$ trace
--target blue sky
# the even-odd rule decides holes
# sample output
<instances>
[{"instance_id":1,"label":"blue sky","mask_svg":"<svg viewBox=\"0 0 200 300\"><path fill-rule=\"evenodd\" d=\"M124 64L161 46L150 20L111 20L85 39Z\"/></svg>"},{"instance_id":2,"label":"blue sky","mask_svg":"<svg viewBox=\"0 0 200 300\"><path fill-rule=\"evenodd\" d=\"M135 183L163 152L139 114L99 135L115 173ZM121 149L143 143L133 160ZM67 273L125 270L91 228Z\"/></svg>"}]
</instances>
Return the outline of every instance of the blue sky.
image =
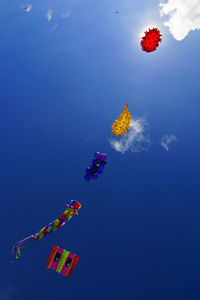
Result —
<instances>
[{"instance_id":1,"label":"blue sky","mask_svg":"<svg viewBox=\"0 0 200 300\"><path fill-rule=\"evenodd\" d=\"M199 213L199 153L200 149L199 132L200 123L199 84L200 79L199 64L200 59L199 8L198 1L193 0L193 8L189 7L187 1L183 11L179 9L179 0L175 1L177 15L160 16L160 1L51 1L38 1L30 2L2 0L0 4L1 31L0 66L1 98L0 121L0 157L1 239L0 300L27 299L47 300L65 298L72 300L81 299L101 299L170 300L199 299L200 262L199 255L200 246L199 235L200 228ZM79 216L74 216L72 220L61 229L26 250L16 264L10 264L10 250L17 241L37 231L61 214L71 199L77 199L82 205ZM124 108L127 102L134 122L139 121L143 126L138 140L134 139L123 154L111 147L111 125ZM80 259L70 279L65 278L45 268L52 245L58 245L77 254ZM157 24L162 34L163 41L154 53L148 54L141 51L140 35L150 24ZM102 175L94 182L86 182L84 178L85 170L90 163L96 150L108 154L108 163ZM168 150L161 145L161 138L177 137L168 146ZM48 10L52 10L52 17L49 22L46 16ZM23 6L32 5L29 12L24 11ZM169 0L165 11L173 6ZM168 21L168 26L163 25Z\"/></svg>"}]
</instances>

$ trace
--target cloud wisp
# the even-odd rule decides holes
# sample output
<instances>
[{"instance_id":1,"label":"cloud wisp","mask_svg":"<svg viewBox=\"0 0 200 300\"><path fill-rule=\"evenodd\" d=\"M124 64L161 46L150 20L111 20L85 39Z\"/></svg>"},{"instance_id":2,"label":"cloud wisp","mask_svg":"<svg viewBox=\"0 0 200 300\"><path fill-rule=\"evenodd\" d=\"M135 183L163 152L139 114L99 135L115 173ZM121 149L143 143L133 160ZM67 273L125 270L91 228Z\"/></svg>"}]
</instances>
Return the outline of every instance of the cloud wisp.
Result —
<instances>
[{"instance_id":1,"label":"cloud wisp","mask_svg":"<svg viewBox=\"0 0 200 300\"><path fill-rule=\"evenodd\" d=\"M69 10L67 11L61 15L61 18L65 18L66 19L70 17L70 11Z\"/></svg>"},{"instance_id":2,"label":"cloud wisp","mask_svg":"<svg viewBox=\"0 0 200 300\"><path fill-rule=\"evenodd\" d=\"M161 139L160 143L163 148L167 151L171 150L169 148L169 144L174 141L178 141L177 140L176 136L172 134L173 135L164 135Z\"/></svg>"},{"instance_id":3,"label":"cloud wisp","mask_svg":"<svg viewBox=\"0 0 200 300\"><path fill-rule=\"evenodd\" d=\"M168 2L166 3L160 3L160 15L163 16L169 16L169 20L163 24L166 26L170 28L169 29L174 38L179 41L183 40L188 34L191 30L200 30L200 0L168 0Z\"/></svg>"},{"instance_id":4,"label":"cloud wisp","mask_svg":"<svg viewBox=\"0 0 200 300\"><path fill-rule=\"evenodd\" d=\"M52 26L51 31L54 31L58 26L58 24L56 23Z\"/></svg>"},{"instance_id":5,"label":"cloud wisp","mask_svg":"<svg viewBox=\"0 0 200 300\"><path fill-rule=\"evenodd\" d=\"M127 133L119 140L114 139L110 139L109 142L112 148L119 152L123 154L127 151L129 150L132 152L136 152L147 151L151 143L147 134L146 133L146 127L147 125L145 119L139 118L141 119L134 119L130 125L130 129L128 133Z\"/></svg>"},{"instance_id":6,"label":"cloud wisp","mask_svg":"<svg viewBox=\"0 0 200 300\"><path fill-rule=\"evenodd\" d=\"M53 13L53 12L54 11L49 9L46 14L46 16L49 22L50 21L51 21Z\"/></svg>"}]
</instances>

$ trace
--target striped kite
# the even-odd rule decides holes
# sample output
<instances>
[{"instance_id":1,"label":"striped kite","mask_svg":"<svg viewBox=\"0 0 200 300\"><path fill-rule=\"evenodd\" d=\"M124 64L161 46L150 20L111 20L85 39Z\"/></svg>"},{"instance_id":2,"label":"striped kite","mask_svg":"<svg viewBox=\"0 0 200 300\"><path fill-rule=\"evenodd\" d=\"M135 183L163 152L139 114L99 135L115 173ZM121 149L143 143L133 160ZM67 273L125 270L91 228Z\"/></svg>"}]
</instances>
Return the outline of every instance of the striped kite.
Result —
<instances>
[{"instance_id":1,"label":"striped kite","mask_svg":"<svg viewBox=\"0 0 200 300\"><path fill-rule=\"evenodd\" d=\"M47 268L57 272L64 276L70 277L71 274L77 263L79 259L79 258L77 255L63 249L58 246L53 246L47 265Z\"/></svg>"}]
</instances>

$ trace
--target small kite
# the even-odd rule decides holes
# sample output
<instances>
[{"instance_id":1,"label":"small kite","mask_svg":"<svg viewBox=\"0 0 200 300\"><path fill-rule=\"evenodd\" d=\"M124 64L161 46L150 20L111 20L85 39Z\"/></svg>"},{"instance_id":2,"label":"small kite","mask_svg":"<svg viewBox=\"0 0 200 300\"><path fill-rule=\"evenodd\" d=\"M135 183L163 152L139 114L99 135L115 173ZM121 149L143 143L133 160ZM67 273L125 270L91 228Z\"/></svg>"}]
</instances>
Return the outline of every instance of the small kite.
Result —
<instances>
[{"instance_id":1,"label":"small kite","mask_svg":"<svg viewBox=\"0 0 200 300\"><path fill-rule=\"evenodd\" d=\"M150 30L145 32L145 36L142 37L141 42L141 46L143 51L147 52L151 52L155 51L158 46L159 46L159 42L161 42L162 41L160 32L158 28L154 28L152 29L148 29Z\"/></svg>"},{"instance_id":2,"label":"small kite","mask_svg":"<svg viewBox=\"0 0 200 300\"><path fill-rule=\"evenodd\" d=\"M90 165L86 170L85 180L89 181L92 177L92 180L94 180L98 179L98 174L100 174L102 173L107 162L107 154L96 152L94 155L94 159L93 159L91 164Z\"/></svg>"},{"instance_id":3,"label":"small kite","mask_svg":"<svg viewBox=\"0 0 200 300\"><path fill-rule=\"evenodd\" d=\"M47 268L57 272L64 276L70 277L71 274L77 263L79 259L79 258L76 254L72 254L72 253L63 249L58 246L53 246L47 265Z\"/></svg>"},{"instance_id":4,"label":"small kite","mask_svg":"<svg viewBox=\"0 0 200 300\"><path fill-rule=\"evenodd\" d=\"M25 10L23 11L30 12L32 8L32 5L30 4L24 7L23 6L21 7Z\"/></svg>"},{"instance_id":5,"label":"small kite","mask_svg":"<svg viewBox=\"0 0 200 300\"><path fill-rule=\"evenodd\" d=\"M130 126L129 126L131 122L131 115L128 110L128 104L126 104L124 109L119 118L120 119L115 120L115 121L112 126L112 134L116 135L117 136L121 135L123 136L127 131L127 129L130 129Z\"/></svg>"},{"instance_id":6,"label":"small kite","mask_svg":"<svg viewBox=\"0 0 200 300\"><path fill-rule=\"evenodd\" d=\"M21 249L26 248L37 241L37 240L41 239L48 234L58 229L62 226L76 214L78 214L78 210L81 208L81 204L77 201L72 199L70 205L67 204L68 208L64 211L62 215L55 220L44 227L38 232L37 233L26 238L20 241L15 245L14 245L12 249L12 253L11 257L17 259L21 256Z\"/></svg>"}]
</instances>

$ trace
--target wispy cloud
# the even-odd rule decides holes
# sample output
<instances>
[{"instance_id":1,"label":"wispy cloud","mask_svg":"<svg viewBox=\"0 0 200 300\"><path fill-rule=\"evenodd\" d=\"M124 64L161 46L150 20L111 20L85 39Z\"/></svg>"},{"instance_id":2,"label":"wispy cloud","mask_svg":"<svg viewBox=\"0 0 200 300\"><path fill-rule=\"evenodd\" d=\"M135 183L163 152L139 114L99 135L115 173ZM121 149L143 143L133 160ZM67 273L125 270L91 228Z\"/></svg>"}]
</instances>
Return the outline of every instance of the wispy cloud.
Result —
<instances>
[{"instance_id":1,"label":"wispy cloud","mask_svg":"<svg viewBox=\"0 0 200 300\"><path fill-rule=\"evenodd\" d=\"M54 31L58 26L58 24L56 23L52 26L51 31Z\"/></svg>"},{"instance_id":2,"label":"wispy cloud","mask_svg":"<svg viewBox=\"0 0 200 300\"><path fill-rule=\"evenodd\" d=\"M174 38L179 41L184 39L188 34L191 30L200 30L200 0L168 0L167 3L160 3L160 15L163 16L165 15L170 17L168 21L163 24L168 27L169 27L169 29Z\"/></svg>"},{"instance_id":3,"label":"wispy cloud","mask_svg":"<svg viewBox=\"0 0 200 300\"><path fill-rule=\"evenodd\" d=\"M172 134L173 135L164 135L161 139L160 143L163 148L167 151L169 151L169 144L174 141L178 141L177 140L176 136Z\"/></svg>"},{"instance_id":4,"label":"wispy cloud","mask_svg":"<svg viewBox=\"0 0 200 300\"><path fill-rule=\"evenodd\" d=\"M24 9L24 11L29 12L31 11L32 7L32 5L30 4L25 4L27 5L23 5L20 7Z\"/></svg>"},{"instance_id":5,"label":"wispy cloud","mask_svg":"<svg viewBox=\"0 0 200 300\"><path fill-rule=\"evenodd\" d=\"M69 9L68 11L64 12L61 16L61 18L69 18L70 17L70 13L71 13Z\"/></svg>"},{"instance_id":6,"label":"wispy cloud","mask_svg":"<svg viewBox=\"0 0 200 300\"><path fill-rule=\"evenodd\" d=\"M109 140L110 145L117 151L122 153L123 155L126 151L130 150L132 152L137 152L146 151L150 145L151 143L147 134L146 133L146 129L147 125L145 119L134 119L130 125L131 130L130 128L129 132L124 135L120 140L114 139Z\"/></svg>"},{"instance_id":7,"label":"wispy cloud","mask_svg":"<svg viewBox=\"0 0 200 300\"><path fill-rule=\"evenodd\" d=\"M50 21L51 21L53 13L53 12L54 11L49 9L46 14L46 16L49 22Z\"/></svg>"}]
</instances>

